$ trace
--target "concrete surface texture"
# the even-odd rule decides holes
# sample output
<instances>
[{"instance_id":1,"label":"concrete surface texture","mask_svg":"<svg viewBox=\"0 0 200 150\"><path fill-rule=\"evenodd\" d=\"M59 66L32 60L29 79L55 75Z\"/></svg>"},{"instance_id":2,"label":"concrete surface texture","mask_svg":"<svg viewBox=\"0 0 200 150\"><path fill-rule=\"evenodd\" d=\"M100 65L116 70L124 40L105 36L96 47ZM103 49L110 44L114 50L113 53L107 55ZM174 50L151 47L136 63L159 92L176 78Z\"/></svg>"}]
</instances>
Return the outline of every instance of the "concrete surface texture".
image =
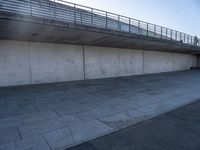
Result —
<instances>
[{"instance_id":1,"label":"concrete surface texture","mask_svg":"<svg viewBox=\"0 0 200 150\"><path fill-rule=\"evenodd\" d=\"M108 135L91 141L75 147L66 150L200 150L200 128L199 124L200 118L199 119L200 113L200 101L198 101L188 105L159 116L147 121L145 121L139 124Z\"/></svg>"},{"instance_id":2,"label":"concrete surface texture","mask_svg":"<svg viewBox=\"0 0 200 150\"><path fill-rule=\"evenodd\" d=\"M76 45L59 44L47 43L27 42L4 40L0 40L0 67L2 70L0 73L0 86L4 86L28 84L32 84L78 80L113 77L133 75L142 74L166 72L170 71L185 70L197 65L197 57L194 55L173 53L161 52L146 51L130 49L113 48Z\"/></svg>"},{"instance_id":3,"label":"concrete surface texture","mask_svg":"<svg viewBox=\"0 0 200 150\"><path fill-rule=\"evenodd\" d=\"M181 72L166 73L150 75L133 76L83 81L68 82L52 84L34 85L0 88L0 150L61 150L113 132L128 127L137 123L174 109L197 100L200 98L200 71L179 71Z\"/></svg>"}]
</instances>

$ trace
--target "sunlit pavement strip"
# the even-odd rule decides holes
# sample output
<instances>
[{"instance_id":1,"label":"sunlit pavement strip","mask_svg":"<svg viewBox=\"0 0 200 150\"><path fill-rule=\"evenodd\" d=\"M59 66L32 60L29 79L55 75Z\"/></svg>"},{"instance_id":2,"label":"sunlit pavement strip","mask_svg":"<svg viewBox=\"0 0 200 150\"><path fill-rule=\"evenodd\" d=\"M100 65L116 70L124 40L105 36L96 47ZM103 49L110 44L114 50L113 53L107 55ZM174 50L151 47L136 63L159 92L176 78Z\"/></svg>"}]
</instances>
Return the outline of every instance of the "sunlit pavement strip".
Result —
<instances>
[{"instance_id":1,"label":"sunlit pavement strip","mask_svg":"<svg viewBox=\"0 0 200 150\"><path fill-rule=\"evenodd\" d=\"M166 112L195 101L200 98L200 71L181 71L179 72L137 76L125 77L85 81L40 85L24 86L5 88L0 88L0 150L17 150L38 149L36 150L64 149L113 132L124 128Z\"/></svg>"}]
</instances>

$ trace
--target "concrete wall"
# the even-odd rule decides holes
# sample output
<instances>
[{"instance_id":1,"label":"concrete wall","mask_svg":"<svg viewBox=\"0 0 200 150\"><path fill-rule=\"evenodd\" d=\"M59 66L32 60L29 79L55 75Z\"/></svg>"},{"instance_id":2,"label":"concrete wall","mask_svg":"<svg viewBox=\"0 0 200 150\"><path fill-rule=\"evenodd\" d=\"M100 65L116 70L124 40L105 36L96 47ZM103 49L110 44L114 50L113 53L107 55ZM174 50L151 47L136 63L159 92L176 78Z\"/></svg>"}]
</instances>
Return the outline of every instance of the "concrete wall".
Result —
<instances>
[{"instance_id":1,"label":"concrete wall","mask_svg":"<svg viewBox=\"0 0 200 150\"><path fill-rule=\"evenodd\" d=\"M165 72L184 70L190 69L191 66L196 66L197 62L197 59L195 55L181 54L164 52L144 51L140 50L109 48L103 47L99 47L85 46L85 61L86 79L104 78L111 77L124 76L141 74L145 74Z\"/></svg>"},{"instance_id":2,"label":"concrete wall","mask_svg":"<svg viewBox=\"0 0 200 150\"><path fill-rule=\"evenodd\" d=\"M146 74L151 73L155 73L173 71L184 70L188 69L192 66L196 66L197 62L197 60L196 56L192 55L184 54L170 53L164 52L166 53L160 52L155 52L147 51L145 52L144 53L144 73Z\"/></svg>"},{"instance_id":3,"label":"concrete wall","mask_svg":"<svg viewBox=\"0 0 200 150\"><path fill-rule=\"evenodd\" d=\"M82 80L84 79L83 72L83 52L81 47L79 46L73 45L53 44L34 43L30 43L29 46L30 55L31 63L31 69L32 81L33 83L54 82L64 81L77 80Z\"/></svg>"},{"instance_id":4,"label":"concrete wall","mask_svg":"<svg viewBox=\"0 0 200 150\"><path fill-rule=\"evenodd\" d=\"M57 44L30 42L11 41L5 40L0 40L0 86L43 83L68 81L112 77L133 75L164 72L188 69L197 64L197 58L193 55L159 52L146 51L129 49L125 49L101 47L84 46L78 45Z\"/></svg>"},{"instance_id":5,"label":"concrete wall","mask_svg":"<svg viewBox=\"0 0 200 150\"><path fill-rule=\"evenodd\" d=\"M197 56L184 54L175 54L177 53L173 54L173 64L174 70L184 70L189 68L187 67L196 66L197 66Z\"/></svg>"},{"instance_id":6,"label":"concrete wall","mask_svg":"<svg viewBox=\"0 0 200 150\"><path fill-rule=\"evenodd\" d=\"M1 67L0 76L0 86L16 85L41 83L56 82L76 80L84 80L83 71L83 51L81 46L57 44L41 43L24 42L0 40L0 69Z\"/></svg>"},{"instance_id":7,"label":"concrete wall","mask_svg":"<svg viewBox=\"0 0 200 150\"><path fill-rule=\"evenodd\" d=\"M29 53L28 48L29 50L28 44L24 42L2 41L0 41L0 86L12 85L29 84L30 84L30 62Z\"/></svg>"},{"instance_id":8,"label":"concrete wall","mask_svg":"<svg viewBox=\"0 0 200 150\"><path fill-rule=\"evenodd\" d=\"M128 75L143 74L143 51L124 49L111 48L101 47L97 47L85 46L85 65L86 79L103 78L112 77L123 76Z\"/></svg>"}]
</instances>

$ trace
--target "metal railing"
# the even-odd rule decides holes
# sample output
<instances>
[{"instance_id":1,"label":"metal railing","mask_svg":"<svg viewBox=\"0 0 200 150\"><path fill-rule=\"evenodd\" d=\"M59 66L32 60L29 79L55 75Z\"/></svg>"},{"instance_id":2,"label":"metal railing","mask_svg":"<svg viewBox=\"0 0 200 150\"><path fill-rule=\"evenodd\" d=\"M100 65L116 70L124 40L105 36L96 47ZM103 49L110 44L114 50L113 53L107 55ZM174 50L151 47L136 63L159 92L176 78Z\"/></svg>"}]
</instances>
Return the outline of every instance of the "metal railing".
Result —
<instances>
[{"instance_id":1,"label":"metal railing","mask_svg":"<svg viewBox=\"0 0 200 150\"><path fill-rule=\"evenodd\" d=\"M0 0L0 11L10 12L39 17L51 19L71 23L78 24L107 29L119 31L124 32L151 37L162 39L170 40L191 45L200 46L200 39L190 35L171 29L160 26L142 21L124 16L108 12L93 8L69 2L62 0Z\"/></svg>"}]
</instances>

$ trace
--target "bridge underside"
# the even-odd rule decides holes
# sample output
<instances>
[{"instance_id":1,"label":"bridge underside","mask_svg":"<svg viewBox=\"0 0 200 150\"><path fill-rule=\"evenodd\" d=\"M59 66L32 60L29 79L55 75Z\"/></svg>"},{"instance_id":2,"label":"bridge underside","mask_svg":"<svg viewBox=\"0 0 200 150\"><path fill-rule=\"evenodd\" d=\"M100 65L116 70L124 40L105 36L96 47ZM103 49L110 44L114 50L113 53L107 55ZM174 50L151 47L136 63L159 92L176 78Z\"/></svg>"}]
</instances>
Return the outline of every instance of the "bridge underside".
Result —
<instances>
[{"instance_id":1,"label":"bridge underside","mask_svg":"<svg viewBox=\"0 0 200 150\"><path fill-rule=\"evenodd\" d=\"M70 24L58 21L47 19L35 17L31 17L31 16L0 12L0 39L17 40L25 41L48 42L59 43L76 44L96 46L100 46L120 48L128 48L157 51L175 52L181 53L196 54L200 54L200 48L193 46L184 44L180 42L154 38L152 37L147 37L139 35L110 30L106 30L101 28L85 26L76 24Z\"/></svg>"}]
</instances>

